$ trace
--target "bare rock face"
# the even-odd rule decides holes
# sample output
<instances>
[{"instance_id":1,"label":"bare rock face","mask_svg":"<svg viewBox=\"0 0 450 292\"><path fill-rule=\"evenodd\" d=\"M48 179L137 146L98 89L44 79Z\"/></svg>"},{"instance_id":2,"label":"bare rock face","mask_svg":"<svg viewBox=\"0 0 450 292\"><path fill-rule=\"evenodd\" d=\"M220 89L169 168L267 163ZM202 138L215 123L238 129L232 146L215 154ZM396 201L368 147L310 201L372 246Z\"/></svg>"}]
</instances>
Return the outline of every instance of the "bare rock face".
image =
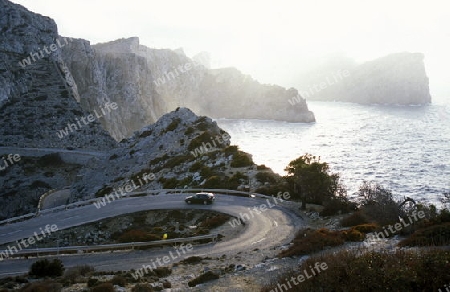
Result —
<instances>
[{"instance_id":1,"label":"bare rock face","mask_svg":"<svg viewBox=\"0 0 450 292\"><path fill-rule=\"evenodd\" d=\"M72 185L71 201L75 201L110 194L121 187L134 182L135 186L143 187L139 190L163 188L163 183L168 180L173 180L173 187L182 187L181 183L189 184L193 182L193 178L198 170L191 170L192 166L201 159L203 166L211 163L210 167L230 163L231 159L223 150L230 145L229 135L218 127L217 123L206 117L199 117L187 108L179 108L174 111L164 115L155 123L135 132L132 137L122 140L119 147L109 152L109 157L99 158L84 166L80 173L80 179ZM195 149L201 149L207 155L199 156ZM197 172L198 185L204 179ZM150 177L146 181L145 177Z\"/></svg>"},{"instance_id":2,"label":"bare rock face","mask_svg":"<svg viewBox=\"0 0 450 292\"><path fill-rule=\"evenodd\" d=\"M100 125L98 121L91 122L81 127L78 125L76 130L63 137L58 136L59 131L65 129L70 124L77 124L77 119L87 117L90 113L82 109L77 101L78 97L75 85L69 71L61 59L61 52L71 39L59 38L56 25L50 18L35 14L20 6L7 1L1 0L0 5L0 72L0 146L9 146L45 148L64 148L69 147L100 150L115 148L116 143Z\"/></svg>"},{"instance_id":3,"label":"bare rock face","mask_svg":"<svg viewBox=\"0 0 450 292\"><path fill-rule=\"evenodd\" d=\"M347 76L335 78L331 78L325 89L312 90L312 94L306 99L353 102L363 104L384 104L407 105L423 105L431 103L431 96L429 90L429 80L425 72L424 55L420 53L395 53L348 69Z\"/></svg>"},{"instance_id":4,"label":"bare rock face","mask_svg":"<svg viewBox=\"0 0 450 292\"><path fill-rule=\"evenodd\" d=\"M139 38L129 38L92 46L87 41L76 40L69 45L69 50L63 51L63 57L75 80L83 108L88 109L103 102L106 97L119 104L119 110L107 119L104 125L116 140L120 140L131 135L135 131L146 125L154 122L164 114L180 106L187 107L199 114L219 118L238 118L271 119L295 122L315 122L313 113L309 111L304 99L292 106L288 103L288 99L292 98L298 94L295 89L287 90L281 87L261 84L233 68L218 69L214 70L208 69L209 58L207 54L201 54L192 59L188 58L181 49L176 51L160 49L151 49L139 44Z\"/></svg>"}]
</instances>

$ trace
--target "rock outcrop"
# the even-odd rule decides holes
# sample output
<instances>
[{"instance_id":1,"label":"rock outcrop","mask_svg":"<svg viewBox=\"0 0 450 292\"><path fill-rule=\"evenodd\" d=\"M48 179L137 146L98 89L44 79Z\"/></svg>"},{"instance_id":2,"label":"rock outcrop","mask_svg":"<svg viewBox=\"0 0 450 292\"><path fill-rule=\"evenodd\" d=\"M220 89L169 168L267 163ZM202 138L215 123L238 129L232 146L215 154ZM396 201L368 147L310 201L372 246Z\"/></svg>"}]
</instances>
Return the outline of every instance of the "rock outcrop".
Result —
<instances>
[{"instance_id":1,"label":"rock outcrop","mask_svg":"<svg viewBox=\"0 0 450 292\"><path fill-rule=\"evenodd\" d=\"M71 40L59 38L56 25L52 19L30 12L21 6L4 0L0 0L0 63L0 146L10 146L34 148L64 148L69 147L98 150L112 149L117 144L101 126L97 120L80 126L77 121L90 115L89 111L84 110L77 101L78 97L73 80L61 57L61 51ZM67 135L59 136L61 130L65 130L70 123L75 125Z\"/></svg>"},{"instance_id":2,"label":"rock outcrop","mask_svg":"<svg viewBox=\"0 0 450 292\"><path fill-rule=\"evenodd\" d=\"M339 74L334 73L322 80L318 80L308 90L300 93L309 100L343 101L364 104L383 104L406 105L423 105L431 103L431 96L429 90L429 80L425 72L424 55L420 53L396 53L350 68L346 68ZM321 82L324 84L323 88L319 86ZM344 71L345 76L341 75Z\"/></svg>"},{"instance_id":3,"label":"rock outcrop","mask_svg":"<svg viewBox=\"0 0 450 292\"><path fill-rule=\"evenodd\" d=\"M119 108L104 125L116 140L120 140L131 135L135 131L146 125L154 122L164 114L180 106L187 107L201 115L206 115L216 118L236 118L269 119L297 122L315 122L314 114L309 111L305 99L292 106L286 101L299 93L294 89L287 89L281 87L261 84L233 68L228 68L211 70L206 67L209 62L207 54L198 55L192 60L185 55L182 50L152 49L139 44L139 38L129 38L92 46L86 40L74 40L63 53L63 58L74 78L83 107L87 109L102 103L106 97L119 104Z\"/></svg>"}]
</instances>

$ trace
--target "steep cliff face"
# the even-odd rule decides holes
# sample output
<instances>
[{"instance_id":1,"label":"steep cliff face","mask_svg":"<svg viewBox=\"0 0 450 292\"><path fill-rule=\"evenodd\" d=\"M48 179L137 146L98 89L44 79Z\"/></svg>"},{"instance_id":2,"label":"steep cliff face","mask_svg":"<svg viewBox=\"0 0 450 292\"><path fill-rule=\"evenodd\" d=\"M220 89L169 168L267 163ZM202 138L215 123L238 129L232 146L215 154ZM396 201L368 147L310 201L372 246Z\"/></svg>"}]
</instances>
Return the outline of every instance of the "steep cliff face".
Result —
<instances>
[{"instance_id":1,"label":"steep cliff face","mask_svg":"<svg viewBox=\"0 0 450 292\"><path fill-rule=\"evenodd\" d=\"M139 44L139 38L129 38L92 46L87 41L75 40L63 54L64 60L74 77L83 107L87 109L102 102L105 97L119 104L120 110L106 120L105 126L117 141L130 136L133 132L150 123L154 122L164 114L180 106L188 107L196 113L213 117L238 118L271 119L299 122L311 122L315 121L313 113L309 111L305 99L292 106L286 101L298 94L295 89L287 90L279 86L263 85L233 68L211 70L204 67L209 61L205 53L196 57L195 61L187 57L182 50L171 50L151 49Z\"/></svg>"},{"instance_id":2,"label":"steep cliff face","mask_svg":"<svg viewBox=\"0 0 450 292\"><path fill-rule=\"evenodd\" d=\"M71 40L58 37L56 25L53 20L31 12L20 6L4 0L0 0L0 76L0 146L11 146L45 148L60 148L73 147L77 148L102 150L114 148L116 143L100 125L97 121L79 125L76 120L89 116L89 112L83 110L77 101L78 95L71 75L61 58L61 52ZM60 133L70 124L75 124L67 135Z\"/></svg>"},{"instance_id":3,"label":"steep cliff face","mask_svg":"<svg viewBox=\"0 0 450 292\"><path fill-rule=\"evenodd\" d=\"M83 110L77 101L78 97L73 79L61 58L61 52L71 40L58 37L56 25L51 19L31 12L20 6L4 0L0 0L0 147L10 146L0 154L16 154L15 147L26 148L60 148L64 149L68 147L97 150L108 150L114 148L117 144L97 121L79 125L80 119L89 116L89 112ZM5 160L1 158L0 177L0 218L12 217L35 211L40 196L51 189L60 188L70 185L81 166L66 164L53 156L38 158L42 154L37 151L33 157L23 156L12 165L5 166ZM67 129L67 135L61 132L71 124L71 130Z\"/></svg>"},{"instance_id":4,"label":"steep cliff face","mask_svg":"<svg viewBox=\"0 0 450 292\"><path fill-rule=\"evenodd\" d=\"M332 76L335 78L330 78L330 82L325 82L326 86L315 91L306 92L307 99L316 100L333 100L360 103L363 104L387 104L410 105L422 105L431 103L431 96L429 90L429 80L426 74L424 62L424 55L420 53L395 53L348 69L345 76Z\"/></svg>"}]
</instances>

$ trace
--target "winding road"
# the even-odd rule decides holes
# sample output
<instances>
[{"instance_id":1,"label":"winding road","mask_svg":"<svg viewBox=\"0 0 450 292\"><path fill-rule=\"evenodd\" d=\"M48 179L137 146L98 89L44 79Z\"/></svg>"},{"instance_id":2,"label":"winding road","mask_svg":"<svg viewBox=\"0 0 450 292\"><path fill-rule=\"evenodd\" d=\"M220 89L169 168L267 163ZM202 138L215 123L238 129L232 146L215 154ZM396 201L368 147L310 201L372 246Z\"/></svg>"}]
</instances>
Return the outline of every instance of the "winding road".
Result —
<instances>
[{"instance_id":1,"label":"winding road","mask_svg":"<svg viewBox=\"0 0 450 292\"><path fill-rule=\"evenodd\" d=\"M61 212L45 214L26 221L0 226L0 244L3 244L32 236L34 232L38 232L48 224L56 224L60 230L107 218L145 210L170 209L207 209L225 213L237 217L244 213L249 214L251 219L246 221L245 229L236 237L225 241L199 245L194 245L194 250L185 256L219 256L225 253L237 253L241 251L250 251L257 248L261 250L286 244L292 240L296 232L304 223L293 211L281 205L289 203L287 202L276 204L273 199L251 198L217 194L215 203L211 205L187 205L184 201L185 194L168 194L164 195L124 198L110 203L98 210L93 204ZM153 260L168 254L172 247L165 247L160 249L108 252L58 256L67 268L79 265L91 265L98 270L109 271L136 269ZM36 259L7 259L0 262L0 277L26 273L31 265ZM264 212L256 213L252 216L249 209L263 204L268 207ZM56 256L47 256L51 258Z\"/></svg>"}]
</instances>

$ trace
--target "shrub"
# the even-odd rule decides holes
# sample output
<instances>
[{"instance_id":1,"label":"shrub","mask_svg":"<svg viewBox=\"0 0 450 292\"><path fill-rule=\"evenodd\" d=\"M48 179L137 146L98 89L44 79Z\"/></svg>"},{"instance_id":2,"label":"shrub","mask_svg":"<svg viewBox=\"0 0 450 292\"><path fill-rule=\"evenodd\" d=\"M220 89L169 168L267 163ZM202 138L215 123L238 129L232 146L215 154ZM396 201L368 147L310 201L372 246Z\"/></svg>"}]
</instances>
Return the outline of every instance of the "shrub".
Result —
<instances>
[{"instance_id":1,"label":"shrub","mask_svg":"<svg viewBox=\"0 0 450 292\"><path fill-rule=\"evenodd\" d=\"M222 214L218 214L220 215L215 215L217 216L207 218L205 221L201 222L200 227L210 229L218 227L222 225L228 221L230 219L228 215Z\"/></svg>"},{"instance_id":2,"label":"shrub","mask_svg":"<svg viewBox=\"0 0 450 292\"><path fill-rule=\"evenodd\" d=\"M337 231L331 231L327 229L322 229L316 230L307 229L299 231L294 239L293 244L286 250L282 251L279 255L279 257L283 257L296 256L303 255L322 250L326 247L330 247L337 246L344 244L344 239L341 233Z\"/></svg>"},{"instance_id":3,"label":"shrub","mask_svg":"<svg viewBox=\"0 0 450 292\"><path fill-rule=\"evenodd\" d=\"M152 271L160 278L163 278L169 276L172 272L172 270L170 268L166 267L158 267Z\"/></svg>"},{"instance_id":4,"label":"shrub","mask_svg":"<svg viewBox=\"0 0 450 292\"><path fill-rule=\"evenodd\" d=\"M333 216L335 215L348 213L356 210L357 208L357 204L353 202L352 202L345 196L343 197L334 197L329 200L325 201L323 205L325 207L324 208L320 214L322 216Z\"/></svg>"},{"instance_id":5,"label":"shrub","mask_svg":"<svg viewBox=\"0 0 450 292\"><path fill-rule=\"evenodd\" d=\"M443 246L450 245L450 223L445 223L443 224L435 225L428 227L423 228L416 231L408 238L403 240L399 243L399 246Z\"/></svg>"},{"instance_id":6,"label":"shrub","mask_svg":"<svg viewBox=\"0 0 450 292\"><path fill-rule=\"evenodd\" d=\"M144 138L149 136L152 135L152 130L144 130L139 136L140 138Z\"/></svg>"},{"instance_id":7,"label":"shrub","mask_svg":"<svg viewBox=\"0 0 450 292\"><path fill-rule=\"evenodd\" d=\"M356 242L360 242L364 240L365 236L364 234L357 230L352 228L352 229L342 231L343 237L345 241Z\"/></svg>"},{"instance_id":8,"label":"shrub","mask_svg":"<svg viewBox=\"0 0 450 292\"><path fill-rule=\"evenodd\" d=\"M203 147L203 143L211 143L213 138L212 134L209 132L204 132L195 138L189 143L188 148L189 151L192 151L200 147Z\"/></svg>"},{"instance_id":9,"label":"shrub","mask_svg":"<svg viewBox=\"0 0 450 292\"><path fill-rule=\"evenodd\" d=\"M47 259L42 259L44 260L39 260L32 264L30 268L29 274L33 276L40 277L57 277L62 275L64 271L64 267L60 259L55 259L51 262Z\"/></svg>"},{"instance_id":10,"label":"shrub","mask_svg":"<svg viewBox=\"0 0 450 292\"><path fill-rule=\"evenodd\" d=\"M375 223L371 223L369 224L365 224L354 226L351 228L365 234L370 233L375 231L379 228L378 225L374 224Z\"/></svg>"},{"instance_id":11,"label":"shrub","mask_svg":"<svg viewBox=\"0 0 450 292\"><path fill-rule=\"evenodd\" d=\"M31 188L36 189L38 188L51 189L51 187L48 183L38 180L34 181L33 182L31 185Z\"/></svg>"},{"instance_id":12,"label":"shrub","mask_svg":"<svg viewBox=\"0 0 450 292\"><path fill-rule=\"evenodd\" d=\"M178 118L177 118L173 120L168 126L165 131L166 132L173 131L177 128L180 123L181 120Z\"/></svg>"},{"instance_id":13,"label":"shrub","mask_svg":"<svg viewBox=\"0 0 450 292\"><path fill-rule=\"evenodd\" d=\"M92 288L91 291L94 292L115 292L115 291L114 287L112 283L103 283L99 285Z\"/></svg>"},{"instance_id":14,"label":"shrub","mask_svg":"<svg viewBox=\"0 0 450 292\"><path fill-rule=\"evenodd\" d=\"M203 166L204 168L204 164L198 161L196 162L190 167L189 171L192 172L196 172L202 169Z\"/></svg>"},{"instance_id":15,"label":"shrub","mask_svg":"<svg viewBox=\"0 0 450 292\"><path fill-rule=\"evenodd\" d=\"M148 284L139 284L135 285L132 289L132 292L152 292L155 290Z\"/></svg>"},{"instance_id":16,"label":"shrub","mask_svg":"<svg viewBox=\"0 0 450 292\"><path fill-rule=\"evenodd\" d=\"M193 133L194 133L195 130L191 127L188 127L185 132L186 137L187 136Z\"/></svg>"},{"instance_id":17,"label":"shrub","mask_svg":"<svg viewBox=\"0 0 450 292\"><path fill-rule=\"evenodd\" d=\"M175 177L167 179L162 177L159 180L160 183L162 183L164 189L174 189L178 187L180 185L178 180Z\"/></svg>"},{"instance_id":18,"label":"shrub","mask_svg":"<svg viewBox=\"0 0 450 292\"><path fill-rule=\"evenodd\" d=\"M87 283L87 287L92 287L96 286L99 282L99 280L95 278L89 278Z\"/></svg>"},{"instance_id":19,"label":"shrub","mask_svg":"<svg viewBox=\"0 0 450 292\"><path fill-rule=\"evenodd\" d=\"M219 276L212 272L213 271L209 271L192 280L188 282L188 286L191 287L195 287L196 285L204 283L212 280L219 279Z\"/></svg>"},{"instance_id":20,"label":"shrub","mask_svg":"<svg viewBox=\"0 0 450 292\"><path fill-rule=\"evenodd\" d=\"M59 153L52 153L43 156L39 158L37 164L41 167L58 166L64 163Z\"/></svg>"},{"instance_id":21,"label":"shrub","mask_svg":"<svg viewBox=\"0 0 450 292\"><path fill-rule=\"evenodd\" d=\"M171 158L165 163L164 167L169 168L173 168L183 163L186 163L193 160L194 159L192 155L184 155L180 156L176 156Z\"/></svg>"},{"instance_id":22,"label":"shrub","mask_svg":"<svg viewBox=\"0 0 450 292\"><path fill-rule=\"evenodd\" d=\"M377 184L375 184L364 182L359 191L359 196L363 197L361 209L364 215L372 222L376 222L381 226L387 225L398 222L398 217L403 215L401 211L399 210L397 202L394 201L392 193L388 190Z\"/></svg>"},{"instance_id":23,"label":"shrub","mask_svg":"<svg viewBox=\"0 0 450 292\"><path fill-rule=\"evenodd\" d=\"M47 281L45 282L38 282L26 285L18 291L25 292L60 292L62 288L62 284ZM10 290L5 290L8 291Z\"/></svg>"},{"instance_id":24,"label":"shrub","mask_svg":"<svg viewBox=\"0 0 450 292\"><path fill-rule=\"evenodd\" d=\"M196 264L202 262L203 258L199 256L193 256L189 257L179 262L182 264Z\"/></svg>"},{"instance_id":25,"label":"shrub","mask_svg":"<svg viewBox=\"0 0 450 292\"><path fill-rule=\"evenodd\" d=\"M201 169L200 174L203 178L207 178L213 175L213 173L214 173L212 169L206 166L203 166Z\"/></svg>"},{"instance_id":26,"label":"shrub","mask_svg":"<svg viewBox=\"0 0 450 292\"><path fill-rule=\"evenodd\" d=\"M127 284L127 280L123 277L119 275L115 275L111 281L111 282L113 285L117 285L123 287L125 287Z\"/></svg>"},{"instance_id":27,"label":"shrub","mask_svg":"<svg viewBox=\"0 0 450 292\"><path fill-rule=\"evenodd\" d=\"M348 227L360 225L369 223L369 221L366 217L361 211L357 211L347 217L343 218L340 223L342 227Z\"/></svg>"},{"instance_id":28,"label":"shrub","mask_svg":"<svg viewBox=\"0 0 450 292\"><path fill-rule=\"evenodd\" d=\"M225 187L225 185L221 178L218 176L210 176L206 181L203 186L204 188L213 189L220 189Z\"/></svg>"},{"instance_id":29,"label":"shrub","mask_svg":"<svg viewBox=\"0 0 450 292\"><path fill-rule=\"evenodd\" d=\"M267 172L259 172L256 174L256 178L259 182L264 183L266 183L267 182L271 184L276 183L276 176L275 178L274 174Z\"/></svg>"},{"instance_id":30,"label":"shrub","mask_svg":"<svg viewBox=\"0 0 450 292\"><path fill-rule=\"evenodd\" d=\"M82 276L85 276L90 273L94 271L94 268L90 266L86 265L82 265L84 266L77 266L73 268L68 269L64 274L65 279L69 281L71 282L69 283L76 283L77 279Z\"/></svg>"},{"instance_id":31,"label":"shrub","mask_svg":"<svg viewBox=\"0 0 450 292\"><path fill-rule=\"evenodd\" d=\"M238 152L233 155L233 157L232 161L230 165L232 167L238 168L241 167L245 167L253 165L253 162L250 156L249 155L242 152Z\"/></svg>"},{"instance_id":32,"label":"shrub","mask_svg":"<svg viewBox=\"0 0 450 292\"><path fill-rule=\"evenodd\" d=\"M450 282L450 252L435 250L416 252L418 251L398 251L391 253L380 253L372 252L361 254L344 251L336 253L327 253L321 256L308 258L302 265L287 273L283 273L274 279L272 283L264 287L261 291L265 292L274 291L278 283L286 283L292 276L296 277L304 270L311 274L310 266L313 267L316 262L327 264L327 269L296 286L290 291L356 291L360 292L367 291L438 291Z\"/></svg>"},{"instance_id":33,"label":"shrub","mask_svg":"<svg viewBox=\"0 0 450 292\"><path fill-rule=\"evenodd\" d=\"M197 129L201 131L205 131L207 130L209 125L207 119L209 119L205 116L203 116L198 118L195 125Z\"/></svg>"},{"instance_id":34,"label":"shrub","mask_svg":"<svg viewBox=\"0 0 450 292\"><path fill-rule=\"evenodd\" d=\"M234 145L229 145L231 146L227 146L223 151L226 155L236 154L240 151L239 150L238 146Z\"/></svg>"},{"instance_id":35,"label":"shrub","mask_svg":"<svg viewBox=\"0 0 450 292\"><path fill-rule=\"evenodd\" d=\"M122 243L133 242L143 242L159 240L161 239L161 237L157 235L151 234L147 232L140 230L129 230L124 233L118 237L118 241Z\"/></svg>"}]
</instances>

